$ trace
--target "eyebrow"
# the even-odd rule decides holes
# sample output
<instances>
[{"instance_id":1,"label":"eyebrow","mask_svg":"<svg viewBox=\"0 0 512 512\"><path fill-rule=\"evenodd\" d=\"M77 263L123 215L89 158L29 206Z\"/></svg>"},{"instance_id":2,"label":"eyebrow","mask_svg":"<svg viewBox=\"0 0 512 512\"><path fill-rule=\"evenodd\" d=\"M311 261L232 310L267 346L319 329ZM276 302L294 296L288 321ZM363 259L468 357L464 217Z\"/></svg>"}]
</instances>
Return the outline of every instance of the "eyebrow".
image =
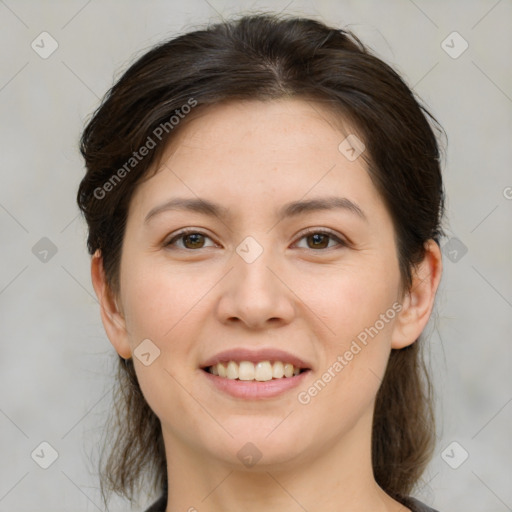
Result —
<instances>
[{"instance_id":1,"label":"eyebrow","mask_svg":"<svg viewBox=\"0 0 512 512\"><path fill-rule=\"evenodd\" d=\"M327 197L296 201L285 204L279 211L277 216L279 220L317 211L340 209L348 211L355 214L367 223L368 219L362 209L354 202L347 197ZM170 211L179 211L179 210L199 213L213 217L214 216L224 219L231 217L231 213L229 208L205 199L197 198L173 198L151 209L145 218L144 223L148 223L150 219L163 212Z\"/></svg>"}]
</instances>

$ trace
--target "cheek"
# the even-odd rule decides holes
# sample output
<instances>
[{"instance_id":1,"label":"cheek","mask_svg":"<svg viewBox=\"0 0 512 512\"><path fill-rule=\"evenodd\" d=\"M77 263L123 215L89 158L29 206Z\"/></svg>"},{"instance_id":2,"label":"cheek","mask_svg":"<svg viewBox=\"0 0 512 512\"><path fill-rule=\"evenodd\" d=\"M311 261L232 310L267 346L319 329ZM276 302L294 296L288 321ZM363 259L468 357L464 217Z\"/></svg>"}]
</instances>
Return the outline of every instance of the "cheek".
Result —
<instances>
[{"instance_id":1,"label":"cheek","mask_svg":"<svg viewBox=\"0 0 512 512\"><path fill-rule=\"evenodd\" d=\"M362 410L374 399L385 371L391 348L391 334L399 306L397 299L399 280L398 269L391 264L387 266L384 261L370 265L360 266L333 273L324 293L316 294L310 309L322 312L321 320L330 328L325 330L324 345L325 352L315 389L305 390L308 396L313 397L318 395L319 399L315 399L319 413L330 404L336 403L341 407L333 412L338 422L347 411Z\"/></svg>"},{"instance_id":2,"label":"cheek","mask_svg":"<svg viewBox=\"0 0 512 512\"><path fill-rule=\"evenodd\" d=\"M192 417L201 417L205 414L190 397L186 390L188 386L186 380L196 370L193 343L200 335L201 298L212 288L215 280L202 273L191 272L181 273L161 265L144 265L134 257L126 260L126 276L129 276L122 285L125 316L130 345L135 354L133 358L139 384L146 401L159 418L167 418L173 415L176 410L189 411ZM149 345L151 364L145 365L137 356L137 348L142 341L149 339L154 346ZM185 417L175 417L172 423L175 427L183 423L183 431L190 428Z\"/></svg>"},{"instance_id":3,"label":"cheek","mask_svg":"<svg viewBox=\"0 0 512 512\"><path fill-rule=\"evenodd\" d=\"M379 263L371 265L362 265L349 268L341 268L337 271L330 274L321 290L311 296L310 306L313 311L321 312L321 318L329 328L330 333L333 339L339 340L341 346L361 334L360 338L364 341L364 333L376 325L378 331L386 335L391 331L392 321L395 315L393 305L397 299L399 282L398 269Z\"/></svg>"},{"instance_id":4,"label":"cheek","mask_svg":"<svg viewBox=\"0 0 512 512\"><path fill-rule=\"evenodd\" d=\"M214 276L209 273L188 271L184 272L158 264L144 265L141 257L139 262L135 257L126 264L126 273L129 277L123 287L123 302L129 335L132 343L142 337L157 340L165 344L189 323L189 315L193 316L195 307L201 299L215 284Z\"/></svg>"},{"instance_id":5,"label":"cheek","mask_svg":"<svg viewBox=\"0 0 512 512\"><path fill-rule=\"evenodd\" d=\"M326 313L324 320L335 334L329 333L323 338L323 351L322 364L318 370L316 377L307 388L300 389L296 398L310 417L321 417L325 436L334 435L341 430L347 431L355 425L358 420L371 410L386 368L391 348L391 334L396 314L391 287L377 287L370 281L359 280L355 279L340 279L332 284L328 297L324 297L323 309Z\"/></svg>"}]
</instances>

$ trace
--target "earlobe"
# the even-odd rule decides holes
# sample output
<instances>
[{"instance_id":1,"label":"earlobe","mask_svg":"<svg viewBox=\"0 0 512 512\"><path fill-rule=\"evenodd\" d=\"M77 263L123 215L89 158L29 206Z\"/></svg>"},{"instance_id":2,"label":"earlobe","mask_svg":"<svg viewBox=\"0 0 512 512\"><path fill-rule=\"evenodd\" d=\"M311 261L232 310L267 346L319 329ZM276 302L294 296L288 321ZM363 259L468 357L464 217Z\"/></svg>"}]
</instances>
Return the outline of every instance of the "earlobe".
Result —
<instances>
[{"instance_id":1,"label":"earlobe","mask_svg":"<svg viewBox=\"0 0 512 512\"><path fill-rule=\"evenodd\" d=\"M131 357L131 351L128 339L125 320L119 308L115 297L106 280L103 264L103 261L100 250L97 250L93 256L91 262L91 276L94 289L100 305L100 312L103 325L110 341L120 356L126 359Z\"/></svg>"},{"instance_id":2,"label":"earlobe","mask_svg":"<svg viewBox=\"0 0 512 512\"><path fill-rule=\"evenodd\" d=\"M412 286L406 293L402 304L402 308L396 320L393 330L391 348L400 349L410 345L416 341L426 326L431 314L434 305L435 297L440 282L442 271L442 260L440 248L434 240L429 240L425 245L425 258L414 268Z\"/></svg>"}]
</instances>

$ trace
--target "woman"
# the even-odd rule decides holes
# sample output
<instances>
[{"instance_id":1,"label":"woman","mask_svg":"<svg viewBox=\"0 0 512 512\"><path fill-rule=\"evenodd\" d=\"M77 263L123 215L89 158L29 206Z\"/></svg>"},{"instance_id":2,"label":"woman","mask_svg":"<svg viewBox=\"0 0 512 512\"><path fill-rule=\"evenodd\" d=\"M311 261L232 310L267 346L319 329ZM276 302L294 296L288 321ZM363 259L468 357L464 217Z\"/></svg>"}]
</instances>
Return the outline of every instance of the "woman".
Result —
<instances>
[{"instance_id":1,"label":"woman","mask_svg":"<svg viewBox=\"0 0 512 512\"><path fill-rule=\"evenodd\" d=\"M115 432L103 473L102 488L131 498L151 481L162 496L148 511L165 511L432 511L410 495L431 456L435 437L430 387L418 341L431 313L442 270L439 242L444 198L437 141L427 118L431 118L399 76L349 33L312 20L257 14L186 34L155 47L133 64L113 87L83 133L81 148L88 169L78 192L78 203L88 223L92 279L106 333L119 355L118 390L112 424Z\"/></svg>"}]
</instances>

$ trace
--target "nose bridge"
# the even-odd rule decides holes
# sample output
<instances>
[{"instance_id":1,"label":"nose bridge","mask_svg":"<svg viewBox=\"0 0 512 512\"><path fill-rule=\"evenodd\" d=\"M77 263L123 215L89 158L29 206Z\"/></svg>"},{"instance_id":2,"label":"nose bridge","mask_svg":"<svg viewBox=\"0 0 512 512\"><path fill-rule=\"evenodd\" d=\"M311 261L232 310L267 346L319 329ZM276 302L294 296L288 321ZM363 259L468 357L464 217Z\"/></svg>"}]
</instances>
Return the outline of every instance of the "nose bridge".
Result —
<instances>
[{"instance_id":1,"label":"nose bridge","mask_svg":"<svg viewBox=\"0 0 512 512\"><path fill-rule=\"evenodd\" d=\"M247 236L236 248L237 260L235 257L235 287L240 291L249 293L253 298L261 298L265 297L267 301L272 297L276 298L279 292L275 277L269 269L276 266L275 253L268 243L270 237L266 237L264 241L260 235L260 242L252 236Z\"/></svg>"},{"instance_id":2,"label":"nose bridge","mask_svg":"<svg viewBox=\"0 0 512 512\"><path fill-rule=\"evenodd\" d=\"M252 287L255 291L260 290L266 292L270 292L275 286L275 277L269 269L276 265L274 251L267 246L265 247L257 242L252 237L248 237L237 247L236 251L238 260L235 265L237 277L237 285Z\"/></svg>"}]
</instances>

